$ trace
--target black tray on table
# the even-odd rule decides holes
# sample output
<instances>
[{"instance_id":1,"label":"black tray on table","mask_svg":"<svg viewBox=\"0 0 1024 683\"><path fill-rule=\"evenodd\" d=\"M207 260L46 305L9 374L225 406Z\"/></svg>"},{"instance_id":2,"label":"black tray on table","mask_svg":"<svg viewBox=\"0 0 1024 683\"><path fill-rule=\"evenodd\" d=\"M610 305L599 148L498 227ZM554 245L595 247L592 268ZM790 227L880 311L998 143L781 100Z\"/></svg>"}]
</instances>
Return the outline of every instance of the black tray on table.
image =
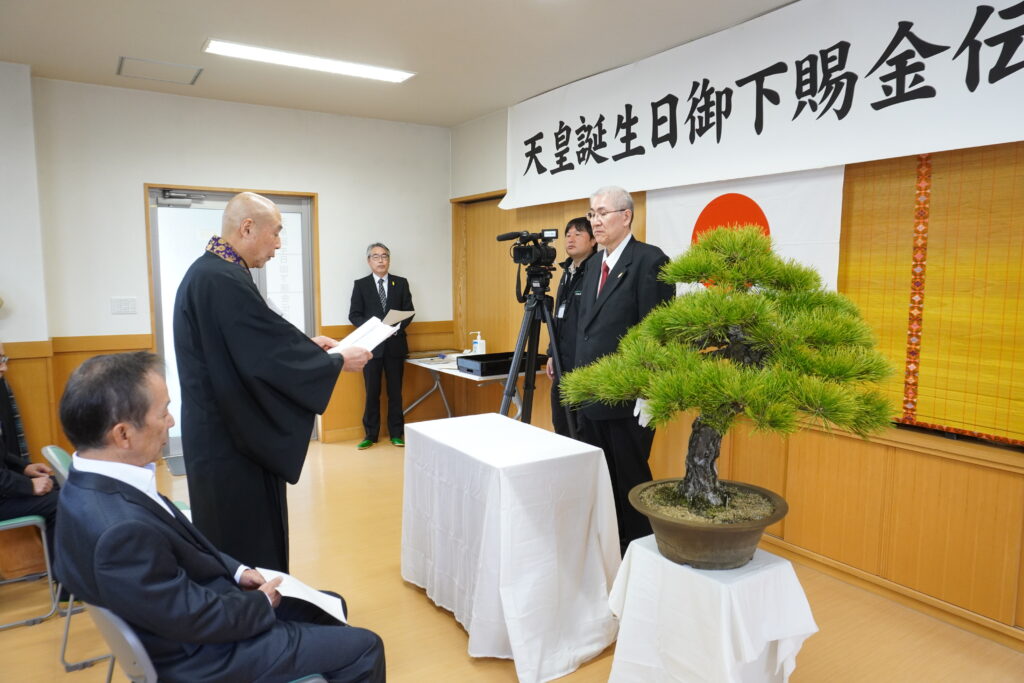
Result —
<instances>
[{"instance_id":1,"label":"black tray on table","mask_svg":"<svg viewBox=\"0 0 1024 683\"><path fill-rule=\"evenodd\" d=\"M459 356L456 361L457 370L479 376L489 376L506 374L510 372L513 355L513 352L503 352L499 353L493 353ZM538 353L537 358L537 369L543 368L547 361L547 355Z\"/></svg>"}]
</instances>

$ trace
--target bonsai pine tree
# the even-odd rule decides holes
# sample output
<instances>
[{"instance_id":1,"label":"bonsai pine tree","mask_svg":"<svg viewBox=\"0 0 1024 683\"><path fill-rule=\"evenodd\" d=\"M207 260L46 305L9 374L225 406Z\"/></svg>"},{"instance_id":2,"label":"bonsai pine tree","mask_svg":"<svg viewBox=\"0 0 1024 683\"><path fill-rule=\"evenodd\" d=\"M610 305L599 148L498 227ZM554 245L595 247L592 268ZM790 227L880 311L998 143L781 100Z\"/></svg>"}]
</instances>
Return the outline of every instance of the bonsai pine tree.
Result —
<instances>
[{"instance_id":1,"label":"bonsai pine tree","mask_svg":"<svg viewBox=\"0 0 1024 683\"><path fill-rule=\"evenodd\" d=\"M889 402L874 385L892 372L887 360L874 348L874 335L853 303L841 295L824 289L815 270L773 254L770 241L757 226L722 227L705 233L689 250L665 266L660 276L667 283L704 283L653 310L623 337L616 352L566 375L561 385L566 404L630 402L643 397L653 426L663 425L681 411L696 410L686 457L686 473L677 492L694 511L726 505L730 495L718 480L716 464L723 437L741 415L749 419L756 429L786 434L799 430L802 418L843 428L863 436L887 427L894 413Z\"/></svg>"}]
</instances>

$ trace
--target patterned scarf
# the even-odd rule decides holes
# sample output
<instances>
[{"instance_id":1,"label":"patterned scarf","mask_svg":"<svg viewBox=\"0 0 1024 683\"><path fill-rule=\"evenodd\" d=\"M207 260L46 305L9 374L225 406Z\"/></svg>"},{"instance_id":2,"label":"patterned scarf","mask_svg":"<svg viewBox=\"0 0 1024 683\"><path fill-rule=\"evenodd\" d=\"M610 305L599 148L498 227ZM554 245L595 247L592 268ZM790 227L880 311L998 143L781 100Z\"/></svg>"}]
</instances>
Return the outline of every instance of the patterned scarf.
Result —
<instances>
[{"instance_id":1,"label":"patterned scarf","mask_svg":"<svg viewBox=\"0 0 1024 683\"><path fill-rule=\"evenodd\" d=\"M237 264L244 268L249 269L244 259L238 255L233 247L221 237L214 235L209 241L206 246L205 251L209 252L228 262Z\"/></svg>"},{"instance_id":2,"label":"patterned scarf","mask_svg":"<svg viewBox=\"0 0 1024 683\"><path fill-rule=\"evenodd\" d=\"M5 379L0 378L0 424L0 447L5 448L10 452L21 457L27 464L29 460L29 452L20 416L13 393ZM17 449L16 453L10 448L16 445Z\"/></svg>"}]
</instances>

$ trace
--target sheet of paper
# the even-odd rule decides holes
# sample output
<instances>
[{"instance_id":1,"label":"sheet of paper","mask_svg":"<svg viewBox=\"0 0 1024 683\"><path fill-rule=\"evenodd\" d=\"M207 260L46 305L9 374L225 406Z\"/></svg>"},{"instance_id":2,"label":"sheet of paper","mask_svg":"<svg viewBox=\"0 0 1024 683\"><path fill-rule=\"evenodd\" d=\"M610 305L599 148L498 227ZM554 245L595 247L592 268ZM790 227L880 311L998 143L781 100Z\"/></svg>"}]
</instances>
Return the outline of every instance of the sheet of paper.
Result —
<instances>
[{"instance_id":1,"label":"sheet of paper","mask_svg":"<svg viewBox=\"0 0 1024 683\"><path fill-rule=\"evenodd\" d=\"M303 600L317 606L330 615L343 623L347 623L346 616L343 611L341 599L321 592L305 584L291 575L282 572L258 567L257 571L268 581L278 577L282 577L282 583L276 588L281 595Z\"/></svg>"},{"instance_id":2,"label":"sheet of paper","mask_svg":"<svg viewBox=\"0 0 1024 683\"><path fill-rule=\"evenodd\" d=\"M339 354L345 349L354 346L363 348L371 351L383 341L397 332L399 327L384 325L377 317L372 317L358 328L341 340L338 345L326 353Z\"/></svg>"},{"instance_id":3,"label":"sheet of paper","mask_svg":"<svg viewBox=\"0 0 1024 683\"><path fill-rule=\"evenodd\" d=\"M405 311L391 310L386 315L382 322L385 325L393 326L411 317L415 314L414 310Z\"/></svg>"}]
</instances>

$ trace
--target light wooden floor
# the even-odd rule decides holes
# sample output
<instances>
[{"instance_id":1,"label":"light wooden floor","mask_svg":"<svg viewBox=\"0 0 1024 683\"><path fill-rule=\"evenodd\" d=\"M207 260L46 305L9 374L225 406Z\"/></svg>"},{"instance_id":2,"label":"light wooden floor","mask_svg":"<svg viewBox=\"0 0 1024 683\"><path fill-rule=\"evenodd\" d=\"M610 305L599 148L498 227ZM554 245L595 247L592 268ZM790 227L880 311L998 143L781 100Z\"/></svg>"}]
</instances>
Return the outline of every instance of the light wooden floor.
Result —
<instances>
[{"instance_id":1,"label":"light wooden floor","mask_svg":"<svg viewBox=\"0 0 1024 683\"><path fill-rule=\"evenodd\" d=\"M348 599L353 624L373 629L384 638L390 682L503 682L516 680L512 661L468 657L466 634L449 613L433 605L422 590L401 581L399 564L403 450L382 444L359 453L353 443L313 445L300 483L290 491L293 573L314 586L340 591ZM820 632L804 643L792 681L797 682L1024 682L1024 655L797 564L797 572L809 598ZM42 624L0 632L0 682L62 681L72 683L105 680L106 664L66 675L57 660L63 621L55 617ZM44 589L41 582L0 586L0 623L42 601ZM86 614L73 618L70 657L76 659L103 653L103 644ZM612 661L612 648L562 680L571 683L606 682ZM172 477L161 464L159 474L160 490L174 499L187 499L184 478ZM125 680L118 670L114 680Z\"/></svg>"}]
</instances>

